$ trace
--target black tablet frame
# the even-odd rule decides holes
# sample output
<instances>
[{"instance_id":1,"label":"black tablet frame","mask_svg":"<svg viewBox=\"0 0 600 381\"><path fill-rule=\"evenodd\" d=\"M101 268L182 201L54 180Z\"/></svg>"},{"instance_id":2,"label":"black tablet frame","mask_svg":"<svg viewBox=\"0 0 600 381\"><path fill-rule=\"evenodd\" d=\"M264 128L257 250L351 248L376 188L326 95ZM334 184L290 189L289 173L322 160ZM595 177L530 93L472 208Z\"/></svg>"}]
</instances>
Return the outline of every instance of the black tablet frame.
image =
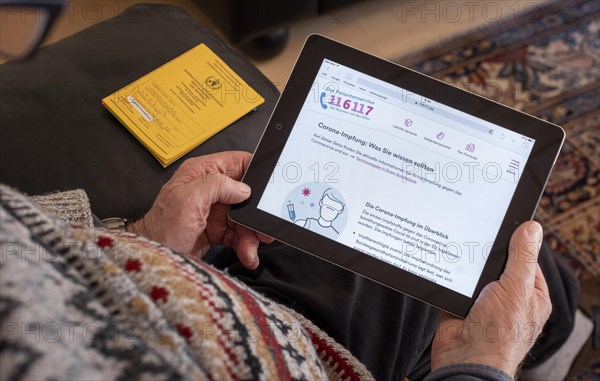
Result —
<instances>
[{"instance_id":1,"label":"black tablet frame","mask_svg":"<svg viewBox=\"0 0 600 381\"><path fill-rule=\"evenodd\" d=\"M455 87L412 70L368 54L320 35L314 34L308 37L282 94L271 117L243 180L252 187L252 196L246 201L231 208L230 217L233 221L259 231L285 243L458 316L465 317L484 286L500 277L506 263L510 238L516 227L525 221L532 219L553 166L565 138L563 128ZM468 297L436 284L287 221L257 208L258 203L266 187L321 65L325 58L335 62L482 119L535 139L535 143L500 228L472 297Z\"/></svg>"}]
</instances>

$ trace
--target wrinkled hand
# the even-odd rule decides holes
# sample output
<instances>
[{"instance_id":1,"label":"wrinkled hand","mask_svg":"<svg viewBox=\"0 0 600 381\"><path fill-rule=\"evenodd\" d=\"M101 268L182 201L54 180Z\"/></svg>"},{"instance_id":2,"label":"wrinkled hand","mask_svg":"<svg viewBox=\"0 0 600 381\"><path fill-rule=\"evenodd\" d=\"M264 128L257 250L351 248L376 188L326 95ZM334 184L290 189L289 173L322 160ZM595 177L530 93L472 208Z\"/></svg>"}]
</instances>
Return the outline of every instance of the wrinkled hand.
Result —
<instances>
[{"instance_id":1,"label":"wrinkled hand","mask_svg":"<svg viewBox=\"0 0 600 381\"><path fill-rule=\"evenodd\" d=\"M127 230L164 244L183 254L199 258L206 254L211 245L218 244L234 248L241 262L248 268L255 269L259 263L257 253L259 241L272 242L271 238L234 223L226 217L229 205L244 201L251 195L251 188L240 181L252 155L245 152L224 152L186 160L162 188L149 212L140 220L127 226Z\"/></svg>"},{"instance_id":2,"label":"wrinkled hand","mask_svg":"<svg viewBox=\"0 0 600 381\"><path fill-rule=\"evenodd\" d=\"M441 313L437 331L432 348L432 371L450 364L471 363L488 365L501 370L514 377L522 361L535 342L550 314L552 308L547 285L537 261L542 238L542 228L537 222L529 221L521 225L513 234L510 245L508 261L504 272L499 280L488 285L484 288L464 321L445 313Z\"/></svg>"}]
</instances>

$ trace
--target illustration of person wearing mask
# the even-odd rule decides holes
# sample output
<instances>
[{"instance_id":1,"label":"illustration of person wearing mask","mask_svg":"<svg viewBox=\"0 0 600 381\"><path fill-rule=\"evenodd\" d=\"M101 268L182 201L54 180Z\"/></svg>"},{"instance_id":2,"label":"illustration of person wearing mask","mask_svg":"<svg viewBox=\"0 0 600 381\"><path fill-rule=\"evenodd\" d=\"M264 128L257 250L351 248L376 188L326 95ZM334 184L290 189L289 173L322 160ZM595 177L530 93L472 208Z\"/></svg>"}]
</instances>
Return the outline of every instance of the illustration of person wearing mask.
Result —
<instances>
[{"instance_id":1,"label":"illustration of person wearing mask","mask_svg":"<svg viewBox=\"0 0 600 381\"><path fill-rule=\"evenodd\" d=\"M345 204L340 200L342 199L331 187L330 189L325 190L319 202L320 207L319 218L310 218L295 220L295 224L303 227L319 234L332 238L335 238L340 234L331 223L344 211Z\"/></svg>"}]
</instances>

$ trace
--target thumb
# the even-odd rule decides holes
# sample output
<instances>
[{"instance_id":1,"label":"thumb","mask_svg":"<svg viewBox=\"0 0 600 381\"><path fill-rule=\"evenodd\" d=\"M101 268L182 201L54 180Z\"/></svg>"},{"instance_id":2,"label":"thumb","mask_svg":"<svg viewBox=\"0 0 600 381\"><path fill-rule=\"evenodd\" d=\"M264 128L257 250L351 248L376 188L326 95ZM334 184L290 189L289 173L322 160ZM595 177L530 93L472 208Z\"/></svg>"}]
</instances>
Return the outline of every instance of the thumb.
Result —
<instances>
[{"instance_id":1,"label":"thumb","mask_svg":"<svg viewBox=\"0 0 600 381\"><path fill-rule=\"evenodd\" d=\"M519 226L512 236L509 249L509 254L505 272L506 275L519 281L528 282L534 280L537 269L537 260L541 244L543 234L541 225L534 221L527 221Z\"/></svg>"},{"instance_id":2,"label":"thumb","mask_svg":"<svg viewBox=\"0 0 600 381\"><path fill-rule=\"evenodd\" d=\"M207 176L206 182L208 185L208 195L210 204L220 203L228 205L239 203L247 199L251 193L251 188L246 184L240 181L236 181L222 173L215 173Z\"/></svg>"}]
</instances>

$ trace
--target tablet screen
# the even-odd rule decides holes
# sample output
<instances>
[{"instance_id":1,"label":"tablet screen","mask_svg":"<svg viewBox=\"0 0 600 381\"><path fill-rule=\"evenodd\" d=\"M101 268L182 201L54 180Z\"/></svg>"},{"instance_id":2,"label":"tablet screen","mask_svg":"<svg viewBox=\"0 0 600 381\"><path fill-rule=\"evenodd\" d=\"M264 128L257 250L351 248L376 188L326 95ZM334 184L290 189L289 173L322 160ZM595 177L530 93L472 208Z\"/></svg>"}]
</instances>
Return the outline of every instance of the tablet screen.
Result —
<instances>
[{"instance_id":1,"label":"tablet screen","mask_svg":"<svg viewBox=\"0 0 600 381\"><path fill-rule=\"evenodd\" d=\"M325 58L322 63L269 182L257 205L259 209L326 237L468 297L472 296L535 141L531 138L449 107Z\"/></svg>"}]
</instances>

